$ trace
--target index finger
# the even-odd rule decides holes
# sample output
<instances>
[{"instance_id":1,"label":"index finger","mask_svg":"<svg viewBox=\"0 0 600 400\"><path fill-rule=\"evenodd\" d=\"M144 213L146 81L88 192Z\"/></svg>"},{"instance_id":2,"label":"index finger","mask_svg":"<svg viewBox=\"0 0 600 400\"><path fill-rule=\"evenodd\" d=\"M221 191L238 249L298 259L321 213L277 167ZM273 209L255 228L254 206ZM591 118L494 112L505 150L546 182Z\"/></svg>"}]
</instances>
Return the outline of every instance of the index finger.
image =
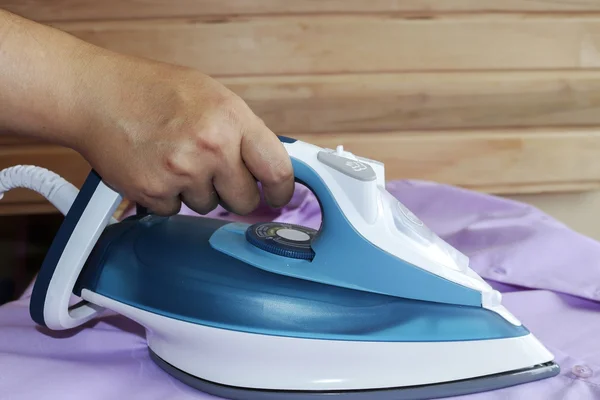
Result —
<instances>
[{"instance_id":1,"label":"index finger","mask_svg":"<svg viewBox=\"0 0 600 400\"><path fill-rule=\"evenodd\" d=\"M261 184L267 203L272 207L277 208L282 207L289 203L293 195L295 185L293 167L289 156L287 152L279 138L263 124L257 124L260 125L256 129L246 132L242 138L241 149L242 158L250 172Z\"/></svg>"}]
</instances>

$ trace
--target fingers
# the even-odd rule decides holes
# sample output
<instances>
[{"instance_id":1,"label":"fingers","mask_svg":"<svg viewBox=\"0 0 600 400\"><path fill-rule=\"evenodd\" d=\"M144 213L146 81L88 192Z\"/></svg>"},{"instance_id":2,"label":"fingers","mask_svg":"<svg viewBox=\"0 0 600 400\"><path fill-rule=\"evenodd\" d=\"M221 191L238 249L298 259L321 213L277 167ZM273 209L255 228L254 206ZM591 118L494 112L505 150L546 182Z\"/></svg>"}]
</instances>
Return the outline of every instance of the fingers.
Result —
<instances>
[{"instance_id":1,"label":"fingers","mask_svg":"<svg viewBox=\"0 0 600 400\"><path fill-rule=\"evenodd\" d=\"M179 213L181 206L181 201L179 197L169 197L167 198L147 198L139 201L140 204L149 209L149 211L157 215L162 216L170 216Z\"/></svg>"},{"instance_id":2,"label":"fingers","mask_svg":"<svg viewBox=\"0 0 600 400\"><path fill-rule=\"evenodd\" d=\"M192 179L191 183L187 185L181 194L181 197L184 203L192 210L199 214L203 215L207 214L213 210L218 206L220 200L217 192L212 183L212 177L209 172L211 170L207 169L199 171Z\"/></svg>"},{"instance_id":3,"label":"fingers","mask_svg":"<svg viewBox=\"0 0 600 400\"><path fill-rule=\"evenodd\" d=\"M239 215L247 215L256 209L260 202L260 194L256 180L247 168L242 159L240 153L240 146L230 146L225 153L220 168L215 171L215 176L213 184L219 195L220 199L220 204L229 211Z\"/></svg>"},{"instance_id":4,"label":"fingers","mask_svg":"<svg viewBox=\"0 0 600 400\"><path fill-rule=\"evenodd\" d=\"M148 180L141 174L121 176L118 171L115 173L109 169L102 165L97 164L94 160L91 163L103 178L104 182L112 189L122 194L126 198L148 209L149 212L160 216L170 216L179 213L182 203L180 197L175 195L177 190L163 182L168 182L162 177L158 179L154 178L150 175Z\"/></svg>"},{"instance_id":5,"label":"fingers","mask_svg":"<svg viewBox=\"0 0 600 400\"><path fill-rule=\"evenodd\" d=\"M293 195L295 185L293 170L290 158L282 143L265 125L261 123L253 130L249 131L243 136L241 146L241 154L247 168L257 180L261 182L265 199L270 206L276 208L282 207L289 203Z\"/></svg>"}]
</instances>

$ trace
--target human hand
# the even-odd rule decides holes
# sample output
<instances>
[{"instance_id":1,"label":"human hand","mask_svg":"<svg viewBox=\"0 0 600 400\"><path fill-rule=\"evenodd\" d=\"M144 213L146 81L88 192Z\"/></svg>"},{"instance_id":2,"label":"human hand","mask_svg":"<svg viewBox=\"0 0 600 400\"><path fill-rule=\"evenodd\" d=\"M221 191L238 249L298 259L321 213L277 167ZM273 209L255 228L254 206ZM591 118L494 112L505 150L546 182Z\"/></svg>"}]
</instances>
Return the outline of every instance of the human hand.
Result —
<instances>
[{"instance_id":1,"label":"human hand","mask_svg":"<svg viewBox=\"0 0 600 400\"><path fill-rule=\"evenodd\" d=\"M287 153L279 140L250 109L244 101L217 81L196 70L116 55L90 64L83 78L90 90L92 109L88 116L89 132L84 136L76 136L72 147L81 153L109 185L129 199L145 206L158 215L171 215L178 212L182 202L200 214L208 213L220 203L226 209L240 215L248 214L258 206L260 199L257 181L261 184L266 201L273 207L280 207L288 203L294 191L293 169Z\"/></svg>"},{"instance_id":2,"label":"human hand","mask_svg":"<svg viewBox=\"0 0 600 400\"><path fill-rule=\"evenodd\" d=\"M204 214L215 208L219 203L232 212L244 215L255 209L260 200L257 181L261 183L266 201L273 207L283 206L290 200L294 189L293 171L290 160L281 142L238 96L216 81L196 70L119 54L91 45L61 31L0 10L0 36L3 55L0 59L0 132L10 132L51 141L74 149L83 155L104 181L127 198L145 206L158 215L171 215L178 212L182 201L194 211Z\"/></svg>"}]
</instances>

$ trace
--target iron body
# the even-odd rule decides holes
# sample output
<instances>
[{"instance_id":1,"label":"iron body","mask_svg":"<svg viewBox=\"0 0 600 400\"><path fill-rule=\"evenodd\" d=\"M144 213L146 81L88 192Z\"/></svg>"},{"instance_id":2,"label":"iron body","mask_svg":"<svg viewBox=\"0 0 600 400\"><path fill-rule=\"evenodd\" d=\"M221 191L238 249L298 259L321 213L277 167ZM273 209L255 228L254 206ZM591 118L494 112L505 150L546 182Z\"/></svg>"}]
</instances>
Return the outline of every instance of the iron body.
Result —
<instances>
[{"instance_id":1,"label":"iron body","mask_svg":"<svg viewBox=\"0 0 600 400\"><path fill-rule=\"evenodd\" d=\"M38 324L59 330L82 325L108 308L145 326L151 356L161 368L188 385L225 398L251 400L307 400L329 398L344 400L391 400L437 398L496 389L550 377L560 372L552 354L502 305L501 296L470 268L468 258L439 238L385 189L383 164L356 156L339 147L332 150L281 137L293 163L296 179L314 192L322 209L322 226L317 230L295 225L267 222L253 225L180 215L167 218L142 213L119 222L110 219L123 197L104 184L100 176L92 171L67 214L42 267L32 294L31 316ZM75 308L67 305L72 292L83 300Z\"/></svg>"}]
</instances>

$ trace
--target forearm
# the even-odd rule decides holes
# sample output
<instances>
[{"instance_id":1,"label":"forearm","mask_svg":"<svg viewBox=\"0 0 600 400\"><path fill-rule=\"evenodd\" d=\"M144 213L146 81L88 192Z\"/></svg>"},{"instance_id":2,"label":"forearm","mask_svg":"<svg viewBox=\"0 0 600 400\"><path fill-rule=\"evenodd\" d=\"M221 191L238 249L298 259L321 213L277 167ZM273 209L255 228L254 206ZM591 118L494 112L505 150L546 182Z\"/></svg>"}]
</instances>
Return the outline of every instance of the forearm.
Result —
<instances>
[{"instance_id":1,"label":"forearm","mask_svg":"<svg viewBox=\"0 0 600 400\"><path fill-rule=\"evenodd\" d=\"M33 22L0 9L0 134L7 133L22 135L43 139L70 146L90 123L89 111L90 107L87 91L91 90L88 65L98 49L59 30Z\"/></svg>"}]
</instances>

